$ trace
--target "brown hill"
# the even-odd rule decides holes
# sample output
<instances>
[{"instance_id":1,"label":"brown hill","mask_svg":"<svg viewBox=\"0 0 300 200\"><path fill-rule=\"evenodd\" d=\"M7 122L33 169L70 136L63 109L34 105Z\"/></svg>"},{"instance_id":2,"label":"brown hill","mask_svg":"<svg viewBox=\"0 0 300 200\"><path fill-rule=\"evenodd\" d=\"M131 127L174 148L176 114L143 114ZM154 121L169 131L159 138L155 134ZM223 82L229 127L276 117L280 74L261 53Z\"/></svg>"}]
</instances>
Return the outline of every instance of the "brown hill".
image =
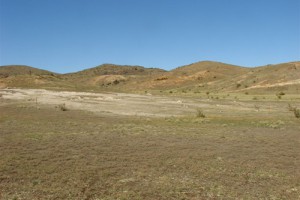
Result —
<instances>
[{"instance_id":1,"label":"brown hill","mask_svg":"<svg viewBox=\"0 0 300 200\"><path fill-rule=\"evenodd\" d=\"M6 66L0 66L0 88L9 87L24 87L41 88L39 87L45 88L49 86L54 86L59 84L60 75L56 73L32 67L23 65L8 65Z\"/></svg>"},{"instance_id":2,"label":"brown hill","mask_svg":"<svg viewBox=\"0 0 300 200\"><path fill-rule=\"evenodd\" d=\"M283 63L275 65L268 65L260 67L253 68L246 74L235 78L234 80L240 85L239 90L248 90L263 91L267 90L272 91L277 91L281 90L288 91L297 91L300 87L300 62L293 62L289 63Z\"/></svg>"},{"instance_id":3,"label":"brown hill","mask_svg":"<svg viewBox=\"0 0 300 200\"><path fill-rule=\"evenodd\" d=\"M53 72L52 72L36 68L24 65L7 65L5 66L0 66L0 77L6 77L20 75L51 75L58 74Z\"/></svg>"},{"instance_id":4,"label":"brown hill","mask_svg":"<svg viewBox=\"0 0 300 200\"><path fill-rule=\"evenodd\" d=\"M145 68L140 66L136 66L105 64L92 68L73 73L59 75L51 72L26 66L4 66L0 67L0 87L8 86L11 87L27 87L60 89L75 90L120 91L128 92L145 91L171 91L181 93L191 92L194 93L210 91L211 92L239 92L264 93L282 91L293 93L299 93L300 83L300 62L285 63L252 68L248 68L217 62L207 61L203 61L179 67L171 71L167 71L155 68Z\"/></svg>"},{"instance_id":5,"label":"brown hill","mask_svg":"<svg viewBox=\"0 0 300 200\"><path fill-rule=\"evenodd\" d=\"M171 71L171 72L178 73L186 74L190 75L201 72L211 72L226 75L230 75L244 73L248 71L250 69L244 67L228 64L223 63L219 62L207 61L201 61L203 62L198 62L183 66L177 68Z\"/></svg>"},{"instance_id":6,"label":"brown hill","mask_svg":"<svg viewBox=\"0 0 300 200\"><path fill-rule=\"evenodd\" d=\"M146 81L140 81L136 87L138 90L143 88L148 89L157 89L161 90L168 89L175 89L179 91L185 91L186 89L190 90L199 91L201 86L201 90L208 88L208 85L213 85L216 87L214 83L217 83L221 80L230 80L228 79L248 72L249 68L242 67L223 63L217 62L207 61L203 61L179 67L169 72L162 73L152 77Z\"/></svg>"},{"instance_id":7,"label":"brown hill","mask_svg":"<svg viewBox=\"0 0 300 200\"><path fill-rule=\"evenodd\" d=\"M78 83L83 84L88 87L99 87L100 89L125 90L130 88L125 87L121 87L129 81L130 82L135 79L150 77L154 75L163 73L166 71L161 69L155 68L145 68L141 66L120 65L108 64L104 64L93 68L91 68L77 72L63 75L64 78L73 83L79 87Z\"/></svg>"},{"instance_id":8,"label":"brown hill","mask_svg":"<svg viewBox=\"0 0 300 200\"><path fill-rule=\"evenodd\" d=\"M65 75L68 76L76 76L80 75L83 76L90 76L109 75L146 75L158 73L166 71L161 69L155 68L145 68L141 66L118 65L110 64L104 64L102 65L96 66L96 67L83 70L78 72L67 74Z\"/></svg>"}]
</instances>

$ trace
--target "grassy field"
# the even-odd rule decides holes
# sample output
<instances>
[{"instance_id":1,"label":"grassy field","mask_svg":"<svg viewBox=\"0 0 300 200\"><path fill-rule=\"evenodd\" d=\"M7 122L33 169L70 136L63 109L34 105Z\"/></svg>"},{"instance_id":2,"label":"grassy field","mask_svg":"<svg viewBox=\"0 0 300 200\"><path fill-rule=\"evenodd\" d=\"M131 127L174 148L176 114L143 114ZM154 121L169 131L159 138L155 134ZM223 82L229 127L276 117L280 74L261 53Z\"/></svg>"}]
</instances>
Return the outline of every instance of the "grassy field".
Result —
<instances>
[{"instance_id":1,"label":"grassy field","mask_svg":"<svg viewBox=\"0 0 300 200\"><path fill-rule=\"evenodd\" d=\"M48 105L39 105L29 102L0 99L0 199L31 199L95 199L111 200L120 199L166 199L269 199L300 199L300 121L288 109L287 104L294 101L277 100L275 95L271 105L281 108L273 112L259 111L260 107L264 108L271 104L262 98L254 100L248 95L241 94L239 98L252 102L253 109L245 114L234 110L229 114L203 110L205 118L190 115L169 117L152 117L113 115L71 109L65 112Z\"/></svg>"}]
</instances>

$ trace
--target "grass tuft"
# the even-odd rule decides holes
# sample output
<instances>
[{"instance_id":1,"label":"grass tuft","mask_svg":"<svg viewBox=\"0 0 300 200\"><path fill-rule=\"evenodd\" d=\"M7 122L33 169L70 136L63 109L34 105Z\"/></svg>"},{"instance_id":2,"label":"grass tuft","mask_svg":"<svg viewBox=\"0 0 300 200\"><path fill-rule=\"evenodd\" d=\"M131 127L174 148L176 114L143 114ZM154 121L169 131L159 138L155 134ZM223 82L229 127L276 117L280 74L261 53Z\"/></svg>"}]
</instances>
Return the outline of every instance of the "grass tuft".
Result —
<instances>
[{"instance_id":1,"label":"grass tuft","mask_svg":"<svg viewBox=\"0 0 300 200\"><path fill-rule=\"evenodd\" d=\"M66 107L65 103L58 106L58 108L62 111L66 111L70 110Z\"/></svg>"},{"instance_id":2,"label":"grass tuft","mask_svg":"<svg viewBox=\"0 0 300 200\"><path fill-rule=\"evenodd\" d=\"M300 118L300 109L295 108L293 111L296 118Z\"/></svg>"},{"instance_id":3,"label":"grass tuft","mask_svg":"<svg viewBox=\"0 0 300 200\"><path fill-rule=\"evenodd\" d=\"M196 117L199 118L205 118L206 117L202 110L201 109L197 109L196 113Z\"/></svg>"}]
</instances>

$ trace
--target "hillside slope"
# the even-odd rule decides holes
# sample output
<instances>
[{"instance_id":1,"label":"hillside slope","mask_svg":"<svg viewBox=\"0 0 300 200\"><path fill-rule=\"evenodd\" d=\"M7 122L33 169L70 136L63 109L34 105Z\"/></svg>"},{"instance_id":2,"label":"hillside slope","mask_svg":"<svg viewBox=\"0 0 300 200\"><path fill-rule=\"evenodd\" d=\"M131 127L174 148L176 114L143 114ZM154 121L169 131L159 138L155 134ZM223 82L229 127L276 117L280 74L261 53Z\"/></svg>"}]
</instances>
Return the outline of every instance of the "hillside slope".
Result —
<instances>
[{"instance_id":1,"label":"hillside slope","mask_svg":"<svg viewBox=\"0 0 300 200\"><path fill-rule=\"evenodd\" d=\"M272 93L282 91L293 93L299 93L300 83L300 62L294 62L250 68L210 61L203 61L179 67L170 71L154 68L145 68L140 66L136 66L105 64L92 68L73 73L63 74L58 74L44 70L42 70L27 66L4 66L0 67L0 87L22 87L79 90L110 91L129 92L153 91L183 93L189 92L193 93L212 92Z\"/></svg>"},{"instance_id":2,"label":"hillside slope","mask_svg":"<svg viewBox=\"0 0 300 200\"><path fill-rule=\"evenodd\" d=\"M49 71L36 68L24 65L8 65L4 66L0 66L0 77L6 77L20 75L53 75L58 73L51 72Z\"/></svg>"}]
</instances>

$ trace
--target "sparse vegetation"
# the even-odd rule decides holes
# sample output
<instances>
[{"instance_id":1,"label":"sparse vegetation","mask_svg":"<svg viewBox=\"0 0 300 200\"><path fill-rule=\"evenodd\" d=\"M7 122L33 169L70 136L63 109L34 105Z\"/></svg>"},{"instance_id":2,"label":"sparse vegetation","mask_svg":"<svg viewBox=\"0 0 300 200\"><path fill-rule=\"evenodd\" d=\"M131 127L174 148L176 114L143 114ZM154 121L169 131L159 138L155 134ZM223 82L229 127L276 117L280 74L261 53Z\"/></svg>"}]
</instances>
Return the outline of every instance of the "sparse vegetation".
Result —
<instances>
[{"instance_id":1,"label":"sparse vegetation","mask_svg":"<svg viewBox=\"0 0 300 200\"><path fill-rule=\"evenodd\" d=\"M29 98L14 100L8 99L9 95L17 96L16 88L0 90L4 94L1 99L0 114L0 199L130 199L134 200L143 199L279 199L298 199L300 194L298 169L299 141L300 98L298 85L276 86L284 73L287 81L293 80L288 75L289 71L278 70L275 77L272 69L252 68L253 74L247 69L223 65L215 70L215 63L203 64L196 63L171 72L147 69L138 67L102 66L74 74L63 75L39 74L33 69L30 77L26 70L21 73L0 70L0 87L35 87L59 90L85 91L96 92L77 95L65 92L58 101L47 104L45 95L38 96L39 91ZM259 87L244 88L245 83L252 87L253 76L258 76ZM111 91L124 92L133 92L136 94L113 93ZM296 70L289 70L297 77ZM25 97L26 93L23 89L20 93ZM212 79L216 73L218 81ZM231 73L237 74L233 80ZM181 90L186 90L187 94L182 94ZM36 95L39 97L38 108ZM208 68L212 73L206 74ZM202 80L196 80L198 75ZM153 96L145 95L151 92ZM163 79L156 80L157 76ZM180 76L183 71L185 76ZM227 69L222 71L223 66Z\"/></svg>"},{"instance_id":2,"label":"sparse vegetation","mask_svg":"<svg viewBox=\"0 0 300 200\"><path fill-rule=\"evenodd\" d=\"M293 111L296 118L300 118L300 109L295 108Z\"/></svg>"},{"instance_id":3,"label":"sparse vegetation","mask_svg":"<svg viewBox=\"0 0 300 200\"><path fill-rule=\"evenodd\" d=\"M199 108L196 110L196 117L199 118L205 118L206 117L202 110Z\"/></svg>"},{"instance_id":4,"label":"sparse vegetation","mask_svg":"<svg viewBox=\"0 0 300 200\"><path fill-rule=\"evenodd\" d=\"M187 96L181 97L179 92L172 96L145 96L143 91L139 94L86 94L78 93L79 99L72 93L63 92L64 96L59 96L59 102L66 102L66 106L73 106L72 102L85 104L83 111L74 108L71 112L59 112L51 106L45 105L45 94L39 101L40 110L35 109L35 101L12 101L8 104L0 104L0 141L1 173L0 190L2 199L34 199L38 196L44 199L146 199L225 199L229 197L233 199L267 199L271 196L275 199L297 199L299 195L297 188L299 174L295 173L299 166L295 159L300 151L298 143L300 127L297 119L293 117L286 117L287 112L282 112L282 107L290 103L289 108L293 108L298 105L299 100L279 101L251 101L252 96L234 93L226 100L210 101L196 95L192 97ZM213 91L214 99L227 95ZM122 98L122 104L127 106L119 106L120 101L113 101L109 98ZM236 103L233 99L235 95L242 100ZM266 112L269 105L273 112ZM270 98L276 99L273 92ZM88 106L92 112L86 112ZM98 110L100 103L103 110ZM23 89L22 94L27 95Z\"/></svg>"},{"instance_id":5,"label":"sparse vegetation","mask_svg":"<svg viewBox=\"0 0 300 200\"><path fill-rule=\"evenodd\" d=\"M281 93L277 93L276 95L278 99L282 99L282 95L283 96L286 94L283 92L279 92Z\"/></svg>"},{"instance_id":6,"label":"sparse vegetation","mask_svg":"<svg viewBox=\"0 0 300 200\"><path fill-rule=\"evenodd\" d=\"M290 104L288 104L288 110L294 113L294 115L296 118L300 118L300 109L298 109L298 108L293 106Z\"/></svg>"},{"instance_id":7,"label":"sparse vegetation","mask_svg":"<svg viewBox=\"0 0 300 200\"><path fill-rule=\"evenodd\" d=\"M64 102L64 104L61 104L57 107L62 111L68 111L68 109L65 104Z\"/></svg>"}]
</instances>

